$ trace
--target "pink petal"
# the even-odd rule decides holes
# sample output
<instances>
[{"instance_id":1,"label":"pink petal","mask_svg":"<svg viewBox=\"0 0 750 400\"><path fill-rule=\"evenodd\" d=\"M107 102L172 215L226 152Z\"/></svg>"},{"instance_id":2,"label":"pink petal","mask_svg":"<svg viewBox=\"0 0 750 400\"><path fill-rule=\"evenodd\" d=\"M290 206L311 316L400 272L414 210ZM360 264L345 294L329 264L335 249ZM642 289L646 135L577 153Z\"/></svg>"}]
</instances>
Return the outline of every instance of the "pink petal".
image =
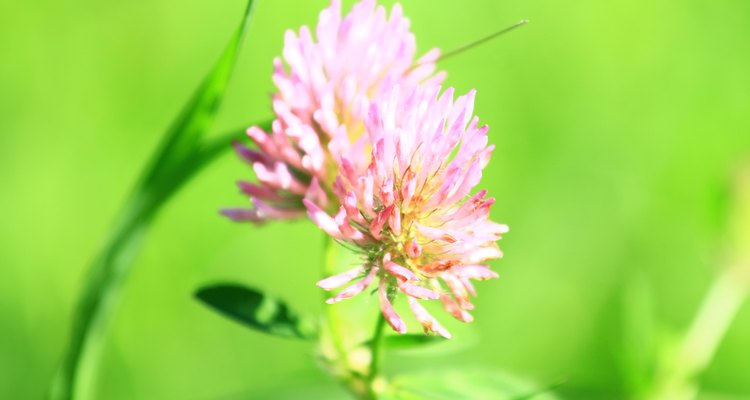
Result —
<instances>
[{"instance_id":1,"label":"pink petal","mask_svg":"<svg viewBox=\"0 0 750 400\"><path fill-rule=\"evenodd\" d=\"M454 276L450 273L444 273L440 276L447 285L457 301L461 308L466 310L470 310L475 307L469 302L469 296L467 291L463 284Z\"/></svg>"},{"instance_id":2,"label":"pink petal","mask_svg":"<svg viewBox=\"0 0 750 400\"><path fill-rule=\"evenodd\" d=\"M287 208L272 204L267 203L261 199L252 197L251 202L256 210L259 217L265 219L290 219L299 217L304 215L304 211L296 208Z\"/></svg>"},{"instance_id":3,"label":"pink petal","mask_svg":"<svg viewBox=\"0 0 750 400\"><path fill-rule=\"evenodd\" d=\"M393 205L377 213L375 217L372 221L369 228L371 234L376 240L380 240L382 237L382 230L384 226L387 221L390 214L393 210Z\"/></svg>"},{"instance_id":4,"label":"pink petal","mask_svg":"<svg viewBox=\"0 0 750 400\"><path fill-rule=\"evenodd\" d=\"M464 286L471 295L476 296L477 296L477 293L475 288L471 282L467 278L459 277L459 279Z\"/></svg>"},{"instance_id":5,"label":"pink petal","mask_svg":"<svg viewBox=\"0 0 750 400\"><path fill-rule=\"evenodd\" d=\"M358 276L364 271L365 267L364 266L360 266L353 269L343 273L329 277L320 281L315 284L325 290L331 290L339 287L349 282Z\"/></svg>"},{"instance_id":6,"label":"pink petal","mask_svg":"<svg viewBox=\"0 0 750 400\"><path fill-rule=\"evenodd\" d=\"M356 196L354 192L348 192L344 200L343 204L347 211L348 217L357 222L361 223L365 222L365 221L358 209L357 200Z\"/></svg>"},{"instance_id":7,"label":"pink petal","mask_svg":"<svg viewBox=\"0 0 750 400\"><path fill-rule=\"evenodd\" d=\"M253 222L259 222L264 220L258 214L257 210L249 209L222 209L219 213L237 222L242 222L246 221Z\"/></svg>"},{"instance_id":8,"label":"pink petal","mask_svg":"<svg viewBox=\"0 0 750 400\"><path fill-rule=\"evenodd\" d=\"M234 141L233 144L234 149L237 155L251 165L255 163L260 163L269 164L274 161L267 155L263 153L252 150L248 148L244 145L238 141Z\"/></svg>"},{"instance_id":9,"label":"pink petal","mask_svg":"<svg viewBox=\"0 0 750 400\"><path fill-rule=\"evenodd\" d=\"M364 235L359 231L355 229L349 224L348 217L346 210L343 206L341 206L338 213L334 216L334 220L336 223L340 232L342 233L345 238L357 242L364 240Z\"/></svg>"},{"instance_id":10,"label":"pink petal","mask_svg":"<svg viewBox=\"0 0 750 400\"><path fill-rule=\"evenodd\" d=\"M376 275L379 269L378 267L372 267L369 272L364 278L350 286L341 292L336 296L327 300L326 299L326 303L331 304L350 298L360 293L366 289L370 284Z\"/></svg>"},{"instance_id":11,"label":"pink petal","mask_svg":"<svg viewBox=\"0 0 750 400\"><path fill-rule=\"evenodd\" d=\"M309 185L305 194L305 198L308 199L321 207L326 207L328 202L327 195L325 191L321 186L317 177L313 177Z\"/></svg>"},{"instance_id":12,"label":"pink petal","mask_svg":"<svg viewBox=\"0 0 750 400\"><path fill-rule=\"evenodd\" d=\"M363 189L361 199L364 210L370 216L374 215L373 206L373 181L371 176L367 176L365 177L360 177L359 182Z\"/></svg>"},{"instance_id":13,"label":"pink petal","mask_svg":"<svg viewBox=\"0 0 750 400\"><path fill-rule=\"evenodd\" d=\"M385 279L380 281L379 290L379 296L381 311L389 325L397 332L402 334L407 332L406 327L403 321L394 310L391 303L388 298L387 291L387 284Z\"/></svg>"},{"instance_id":14,"label":"pink petal","mask_svg":"<svg viewBox=\"0 0 750 400\"><path fill-rule=\"evenodd\" d=\"M407 254L412 258L415 259L420 257L422 253L422 249L417 242L416 238L415 237L408 245L407 243L406 250Z\"/></svg>"},{"instance_id":15,"label":"pink petal","mask_svg":"<svg viewBox=\"0 0 750 400\"><path fill-rule=\"evenodd\" d=\"M239 181L237 184L242 192L252 197L259 198L265 200L283 200L283 196L280 196L278 192L267 187L258 185L243 181Z\"/></svg>"},{"instance_id":16,"label":"pink petal","mask_svg":"<svg viewBox=\"0 0 750 400\"><path fill-rule=\"evenodd\" d=\"M451 269L451 273L461 277L469 279L484 280L495 278L498 278L498 274L495 272L489 269L489 267L485 265L463 265L459 266L455 266Z\"/></svg>"},{"instance_id":17,"label":"pink petal","mask_svg":"<svg viewBox=\"0 0 750 400\"><path fill-rule=\"evenodd\" d=\"M269 136L264 131L257 127L249 127L246 133L249 137L255 142L263 153L269 156L273 157L277 155L276 149L272 142L269 140ZM237 150L237 147L234 148Z\"/></svg>"},{"instance_id":18,"label":"pink petal","mask_svg":"<svg viewBox=\"0 0 750 400\"><path fill-rule=\"evenodd\" d=\"M468 254L466 261L470 263L480 263L491 259L500 258L504 255L499 248L494 247L481 247L474 250Z\"/></svg>"},{"instance_id":19,"label":"pink petal","mask_svg":"<svg viewBox=\"0 0 750 400\"><path fill-rule=\"evenodd\" d=\"M473 321L473 317L467 312L460 308L456 302L449 296L443 293L440 297L446 311L453 315L457 319L463 322L469 322Z\"/></svg>"},{"instance_id":20,"label":"pink petal","mask_svg":"<svg viewBox=\"0 0 750 400\"><path fill-rule=\"evenodd\" d=\"M423 287L411 284L407 282L399 282L398 287L399 285L399 289L411 297L422 299L438 299L439 295L431 290Z\"/></svg>"},{"instance_id":21,"label":"pink petal","mask_svg":"<svg viewBox=\"0 0 750 400\"><path fill-rule=\"evenodd\" d=\"M405 177L402 183L402 187L401 192L403 201L401 206L404 208L408 207L416 190L416 182L417 176L412 170L408 170Z\"/></svg>"},{"instance_id":22,"label":"pink petal","mask_svg":"<svg viewBox=\"0 0 750 400\"><path fill-rule=\"evenodd\" d=\"M385 182L381 188L381 192L380 194L381 200L384 206L390 206L395 200L393 189L393 180L389 177Z\"/></svg>"},{"instance_id":23,"label":"pink petal","mask_svg":"<svg viewBox=\"0 0 750 400\"><path fill-rule=\"evenodd\" d=\"M451 334L443 327L439 323L419 302L419 301L412 297L408 297L409 306L416 318L424 328L426 332L434 332L448 339L451 339Z\"/></svg>"},{"instance_id":24,"label":"pink petal","mask_svg":"<svg viewBox=\"0 0 750 400\"><path fill-rule=\"evenodd\" d=\"M393 207L394 207L388 219L388 223L390 228L394 235L401 235L401 213L399 207L394 204Z\"/></svg>"},{"instance_id":25,"label":"pink petal","mask_svg":"<svg viewBox=\"0 0 750 400\"><path fill-rule=\"evenodd\" d=\"M402 266L391 261L387 261L384 263L384 267L387 272L405 281L414 280L416 281L420 279L413 272L406 268Z\"/></svg>"},{"instance_id":26,"label":"pink petal","mask_svg":"<svg viewBox=\"0 0 750 400\"><path fill-rule=\"evenodd\" d=\"M338 227L338 225L335 220L322 210L314 203L307 199L303 199L303 202L307 210L309 216L315 224L328 234L335 238L341 239L343 236Z\"/></svg>"}]
</instances>

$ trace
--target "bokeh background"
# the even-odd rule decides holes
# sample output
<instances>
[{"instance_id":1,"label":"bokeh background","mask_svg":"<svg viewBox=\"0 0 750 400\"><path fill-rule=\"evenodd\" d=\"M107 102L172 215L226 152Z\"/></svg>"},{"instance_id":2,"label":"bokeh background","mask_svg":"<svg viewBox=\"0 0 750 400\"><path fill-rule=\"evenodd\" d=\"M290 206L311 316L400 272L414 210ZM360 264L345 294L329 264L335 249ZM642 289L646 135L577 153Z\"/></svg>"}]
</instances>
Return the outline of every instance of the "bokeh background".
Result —
<instances>
[{"instance_id":1,"label":"bokeh background","mask_svg":"<svg viewBox=\"0 0 750 400\"><path fill-rule=\"evenodd\" d=\"M441 63L450 74L447 83L463 91L478 88L477 113L490 127L490 141L498 146L482 183L497 199L493 217L512 226L501 244L507 257L493 264L502 279L481 284L474 324L464 327L450 324L469 344L454 352L390 357L387 365L479 365L507 370L544 384L565 381L559 392L564 398L627 399L640 375L638 356L647 351L627 334L636 325L666 339L689 324L715 273L723 266L728 184L737 165L750 158L750 2L739 0L698 1L684 0L579 1L529 0L402 0L422 52L434 46L449 50L526 17L531 25ZM166 127L221 51L243 13L244 0L137 0L122 2L74 1L0 2L0 211L0 399L36 399L44 394L65 344L77 291L115 216ZM228 152L184 188L156 219L128 283L107 343L94 398L109 399L187 399L312 397L316 393L341 393L314 363L311 345L262 335L219 317L191 298L195 289L206 282L230 280L266 289L306 312L318 312L322 306L316 286L323 236L308 222L270 224L260 227L233 224L217 215L218 208L245 204L233 183L252 174ZM315 22L326 0L260 0L214 134L270 117L271 59L281 51L284 30ZM749 399L750 391L750 305L741 309L702 380L701 399Z\"/></svg>"}]
</instances>

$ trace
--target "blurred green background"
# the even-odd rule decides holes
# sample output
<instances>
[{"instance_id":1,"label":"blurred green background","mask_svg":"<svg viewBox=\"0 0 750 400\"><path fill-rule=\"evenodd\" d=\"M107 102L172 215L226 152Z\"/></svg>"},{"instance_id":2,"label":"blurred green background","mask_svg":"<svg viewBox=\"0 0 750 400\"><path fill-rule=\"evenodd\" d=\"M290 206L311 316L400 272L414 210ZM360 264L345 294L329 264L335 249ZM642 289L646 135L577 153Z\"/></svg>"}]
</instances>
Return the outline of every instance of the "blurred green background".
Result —
<instances>
[{"instance_id":1,"label":"blurred green background","mask_svg":"<svg viewBox=\"0 0 750 400\"><path fill-rule=\"evenodd\" d=\"M476 112L490 127L490 139L497 147L482 184L497 198L493 219L509 224L512 232L500 243L507 257L493 264L502 279L481 284L473 325L448 325L473 346L442 356L431 354L387 358L388 367L432 364L493 366L545 383L565 381L560 391L564 398L626 399L644 370L638 360L649 347L627 334L635 327L660 340L688 324L722 261L728 181L738 163L750 158L750 2L742 0L695 1L671 0L598 1L508 0L402 0L422 52L434 46L449 50L526 17L531 25L441 63L450 74L447 83L463 91L478 88ZM218 56L242 15L244 1L159 0L118 2L70 0L0 3L0 209L3 213L0 250L0 399L36 399L44 394L65 344L77 291L116 214L166 127ZM208 281L231 280L264 288L304 311L318 312L322 306L316 282L323 236L308 222L270 224L260 227L234 224L216 215L219 207L245 205L233 182L252 173L228 151L175 197L155 221L128 282L107 345L94 397L104 399L191 399L313 397L336 386L317 368L310 345L261 335L217 316L192 298L195 289ZM214 134L270 117L271 59L281 51L284 30L314 23L326 0L257 0L257 10ZM750 399L750 307L743 307L702 379L702 399ZM649 302L657 321L649 322Z\"/></svg>"}]
</instances>

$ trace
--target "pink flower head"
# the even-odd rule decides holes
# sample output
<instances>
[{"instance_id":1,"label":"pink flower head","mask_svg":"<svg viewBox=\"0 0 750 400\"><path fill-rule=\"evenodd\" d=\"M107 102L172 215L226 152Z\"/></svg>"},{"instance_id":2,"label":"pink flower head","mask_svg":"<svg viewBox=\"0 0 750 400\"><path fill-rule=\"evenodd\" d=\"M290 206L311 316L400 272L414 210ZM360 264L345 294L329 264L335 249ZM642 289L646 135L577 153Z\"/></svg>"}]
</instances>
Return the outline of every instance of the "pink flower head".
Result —
<instances>
[{"instance_id":1,"label":"pink flower head","mask_svg":"<svg viewBox=\"0 0 750 400\"><path fill-rule=\"evenodd\" d=\"M236 152L253 167L258 183L239 182L240 188L250 198L253 208L223 210L224 214L235 220L260 222L265 220L292 218L304 215L303 198L325 209L338 207L331 203L332 185L340 167L339 160L344 155L356 168L369 145L364 123L371 101L396 84L409 89L421 84L438 84L444 77L444 73L434 73L439 51L435 48L415 62L415 37L409 30L409 20L403 16L401 6L395 3L388 18L384 7L375 5L375 0L363 0L354 5L350 13L342 18L340 0L332 0L330 6L321 13L314 37L305 25L297 33L286 31L283 58L274 59L273 80L277 89L272 101L276 118L269 133L253 126L246 132L258 149L251 150L237 143Z\"/></svg>"},{"instance_id":2,"label":"pink flower head","mask_svg":"<svg viewBox=\"0 0 750 400\"><path fill-rule=\"evenodd\" d=\"M356 269L321 281L318 286L330 290L365 276L328 301L333 303L364 291L372 280L378 279L382 312L394 330L405 333L405 325L391 305L392 294L400 292L405 294L412 312L427 332L434 332L446 337L451 336L422 306L418 300L441 300L446 310L461 321L471 322L469 294L476 294L471 281L498 277L484 262L503 256L496 243L509 228L488 219L494 199L486 197L486 189L470 196L489 160L493 146L487 146L487 126L478 127L478 118L472 116L475 91L454 100L452 88L439 95L440 87L406 90L397 86L372 104L366 126L372 148L368 166L359 169L360 162L341 155L341 169L334 188L342 207L331 217L312 201L305 200L309 215L319 227L338 240L357 246L366 257L366 263Z\"/></svg>"}]
</instances>

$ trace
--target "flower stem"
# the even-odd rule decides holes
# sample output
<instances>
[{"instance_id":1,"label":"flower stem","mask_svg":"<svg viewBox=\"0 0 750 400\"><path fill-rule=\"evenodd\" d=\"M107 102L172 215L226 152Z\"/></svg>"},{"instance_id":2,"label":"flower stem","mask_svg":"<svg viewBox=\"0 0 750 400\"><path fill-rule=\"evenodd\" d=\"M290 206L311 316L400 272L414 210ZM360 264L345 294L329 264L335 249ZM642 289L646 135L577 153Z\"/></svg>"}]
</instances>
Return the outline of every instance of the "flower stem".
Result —
<instances>
[{"instance_id":1,"label":"flower stem","mask_svg":"<svg viewBox=\"0 0 750 400\"><path fill-rule=\"evenodd\" d=\"M382 357L382 353L381 349L384 336L384 329L386 322L385 318L382 313L379 313L372 339L371 338L370 345L371 359L367 379L368 388L372 391L373 389L373 381L377 378ZM373 393L373 398L377 397Z\"/></svg>"},{"instance_id":2,"label":"flower stem","mask_svg":"<svg viewBox=\"0 0 750 400\"><path fill-rule=\"evenodd\" d=\"M352 368L349 354L343 333L345 327L337 307L325 304L325 315L327 330L321 335L320 342L324 357L330 367L329 372L348 390L357 398L366 399L371 399L368 388L362 374ZM328 276L335 274L339 261L340 247L329 235L325 235L324 248L324 258L322 268L322 276ZM331 346L334 354L329 354Z\"/></svg>"},{"instance_id":3,"label":"flower stem","mask_svg":"<svg viewBox=\"0 0 750 400\"><path fill-rule=\"evenodd\" d=\"M335 349L336 356L342 367L349 369L348 357L341 333L338 328L340 319L336 307L328 305L325 307L326 313L326 317L331 341ZM335 241L330 236L326 234L324 244L324 259L322 271L322 276L329 276L335 274L336 267L338 263L339 250ZM324 298L328 297L324 292Z\"/></svg>"},{"instance_id":4,"label":"flower stem","mask_svg":"<svg viewBox=\"0 0 750 400\"><path fill-rule=\"evenodd\" d=\"M336 306L326 305L324 315L327 329L321 336L320 343L324 356L330 367L329 372L358 399L367 400L374 400L378 397L373 384L377 378L380 369L383 337L386 321L383 315L379 313L371 339L365 351L369 350L369 364L360 365L353 361L346 344L347 320L342 318ZM330 236L326 235L324 245L324 259L322 271L324 277L336 274L339 261L340 247Z\"/></svg>"}]
</instances>

